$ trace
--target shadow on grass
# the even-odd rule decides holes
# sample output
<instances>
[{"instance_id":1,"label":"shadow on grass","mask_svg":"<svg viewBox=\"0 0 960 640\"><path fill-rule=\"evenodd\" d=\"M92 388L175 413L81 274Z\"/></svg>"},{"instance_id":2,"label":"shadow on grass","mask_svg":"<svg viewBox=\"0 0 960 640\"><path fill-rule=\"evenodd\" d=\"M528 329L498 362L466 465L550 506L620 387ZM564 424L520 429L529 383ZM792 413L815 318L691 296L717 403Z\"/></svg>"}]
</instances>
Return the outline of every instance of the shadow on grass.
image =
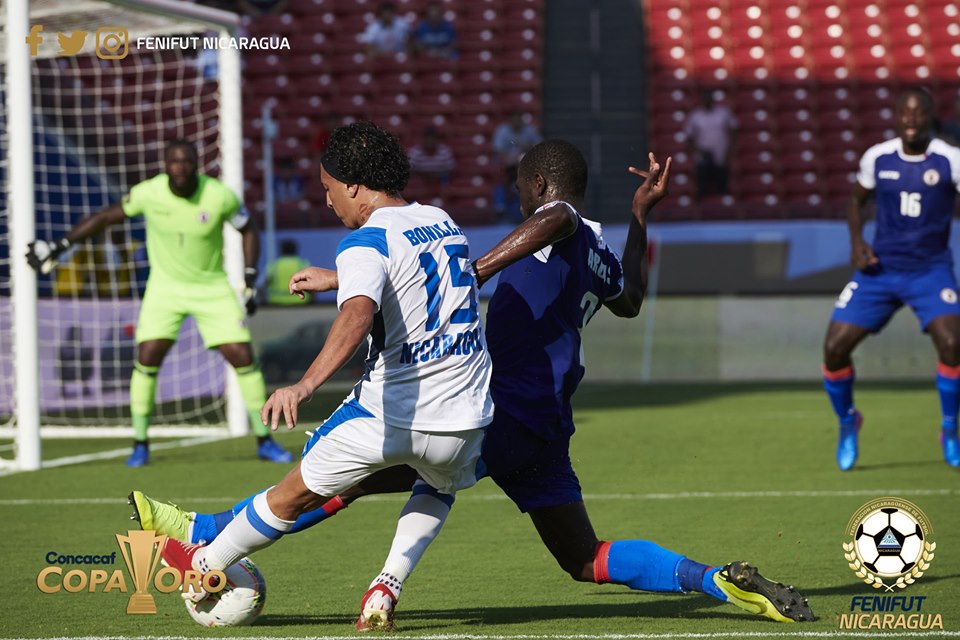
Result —
<instances>
[{"instance_id":1,"label":"shadow on grass","mask_svg":"<svg viewBox=\"0 0 960 640\"><path fill-rule=\"evenodd\" d=\"M446 622L453 626L471 625L480 626L495 625L499 626L520 625L538 622L554 622L568 618L587 620L593 619L606 621L612 618L660 618L702 620L736 619L746 614L734 607L728 607L708 596L700 595L679 595L653 600L649 599L650 594L646 594L643 600L634 602L548 606L543 605L425 610L419 609L401 609L397 615L397 631L409 632L435 630ZM293 626L310 625L353 626L357 615L322 614L318 615L264 615L257 621L256 626ZM639 594L626 592L634 597Z\"/></svg>"},{"instance_id":2,"label":"shadow on grass","mask_svg":"<svg viewBox=\"0 0 960 640\"><path fill-rule=\"evenodd\" d=\"M648 619L727 620L754 620L762 623L779 624L772 621L750 615L732 606L728 606L702 594L670 594L662 598L655 594L623 590L586 594L584 599L616 597L621 602L572 604L554 606L542 605L444 609L402 609L398 611L397 630L411 632L435 630L446 625L505 626L544 622L554 622L565 618L607 620L613 618ZM313 615L263 615L255 625L269 627L319 625L335 627L354 626L357 614L330 613ZM849 583L817 588L798 587L801 593L812 600L811 605L817 614L816 597L874 595L880 596L893 594L867 593L860 582ZM960 574L922 578L925 584L960 578Z\"/></svg>"}]
</instances>

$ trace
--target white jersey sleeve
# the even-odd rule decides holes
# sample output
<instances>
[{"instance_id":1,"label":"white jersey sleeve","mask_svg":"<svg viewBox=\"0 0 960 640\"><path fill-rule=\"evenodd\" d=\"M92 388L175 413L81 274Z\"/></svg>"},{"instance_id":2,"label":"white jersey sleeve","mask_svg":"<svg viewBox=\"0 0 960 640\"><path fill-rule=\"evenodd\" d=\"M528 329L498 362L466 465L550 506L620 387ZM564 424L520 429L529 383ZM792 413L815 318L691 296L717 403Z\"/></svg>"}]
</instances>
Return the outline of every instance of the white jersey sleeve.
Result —
<instances>
[{"instance_id":1,"label":"white jersey sleeve","mask_svg":"<svg viewBox=\"0 0 960 640\"><path fill-rule=\"evenodd\" d=\"M383 292L388 276L385 256L375 248L357 243L340 249L336 261L339 286L337 296L338 309L342 309L344 303L351 298L364 295L374 301L379 312ZM371 228L362 230L367 232L368 236L382 235L382 229Z\"/></svg>"},{"instance_id":2,"label":"white jersey sleeve","mask_svg":"<svg viewBox=\"0 0 960 640\"><path fill-rule=\"evenodd\" d=\"M442 209L413 203L405 206L378 208L363 226L347 236L338 247L337 267L339 282L338 305L357 295L369 296L379 306L371 334L366 371L351 395L360 405L392 427L423 431L446 432L483 428L492 418L493 404L489 392L491 365L479 317L477 288L470 266L469 248L464 234Z\"/></svg>"}]
</instances>

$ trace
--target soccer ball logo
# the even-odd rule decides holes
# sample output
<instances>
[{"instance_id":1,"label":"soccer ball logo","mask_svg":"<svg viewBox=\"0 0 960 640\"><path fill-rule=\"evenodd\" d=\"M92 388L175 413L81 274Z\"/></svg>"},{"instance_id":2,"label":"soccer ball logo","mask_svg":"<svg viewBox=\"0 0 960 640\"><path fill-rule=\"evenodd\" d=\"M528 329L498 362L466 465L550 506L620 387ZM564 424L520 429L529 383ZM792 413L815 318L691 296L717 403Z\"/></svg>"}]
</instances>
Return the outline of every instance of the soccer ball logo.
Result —
<instances>
[{"instance_id":1,"label":"soccer ball logo","mask_svg":"<svg viewBox=\"0 0 960 640\"><path fill-rule=\"evenodd\" d=\"M856 575L875 588L885 587L889 592L896 588L904 588L924 574L934 556L935 543L929 540L929 522L921 510L911 503L897 498L883 498L862 506L851 520L848 528L853 540L843 545L847 562ZM885 583L883 578L895 578L890 586Z\"/></svg>"},{"instance_id":2,"label":"soccer ball logo","mask_svg":"<svg viewBox=\"0 0 960 640\"><path fill-rule=\"evenodd\" d=\"M855 537L855 545L857 554L867 569L883 577L899 576L914 567L923 550L923 533L921 527L912 517L893 507L886 507L878 510L869 515L858 528Z\"/></svg>"}]
</instances>

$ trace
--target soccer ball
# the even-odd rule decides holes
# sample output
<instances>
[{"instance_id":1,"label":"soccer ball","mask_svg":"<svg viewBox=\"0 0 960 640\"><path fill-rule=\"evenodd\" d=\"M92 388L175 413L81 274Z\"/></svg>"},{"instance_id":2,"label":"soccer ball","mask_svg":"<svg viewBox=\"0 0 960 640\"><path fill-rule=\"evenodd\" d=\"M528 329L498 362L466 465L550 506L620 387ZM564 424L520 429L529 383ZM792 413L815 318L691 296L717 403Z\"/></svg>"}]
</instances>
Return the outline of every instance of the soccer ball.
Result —
<instances>
[{"instance_id":1,"label":"soccer ball","mask_svg":"<svg viewBox=\"0 0 960 640\"><path fill-rule=\"evenodd\" d=\"M264 578L255 563L248 558L244 558L224 570L228 583L221 592L211 594L199 602L195 603L188 600L185 602L188 613L199 624L206 627L223 626L242 626L251 624L261 613L266 600L266 587Z\"/></svg>"},{"instance_id":2,"label":"soccer ball","mask_svg":"<svg viewBox=\"0 0 960 640\"><path fill-rule=\"evenodd\" d=\"M871 513L862 521L855 535L855 542L857 554L867 569L880 576L886 577L899 576L911 570L923 552L923 532L916 520L898 508L892 507L883 507Z\"/></svg>"}]
</instances>

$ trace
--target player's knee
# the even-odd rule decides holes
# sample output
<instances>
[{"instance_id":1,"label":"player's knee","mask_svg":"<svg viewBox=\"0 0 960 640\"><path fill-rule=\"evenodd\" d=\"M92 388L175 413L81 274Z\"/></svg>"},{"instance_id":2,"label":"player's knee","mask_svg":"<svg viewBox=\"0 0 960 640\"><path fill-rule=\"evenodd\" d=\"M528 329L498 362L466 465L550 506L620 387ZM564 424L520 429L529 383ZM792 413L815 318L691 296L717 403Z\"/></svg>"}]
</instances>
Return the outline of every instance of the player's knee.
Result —
<instances>
[{"instance_id":1,"label":"player's knee","mask_svg":"<svg viewBox=\"0 0 960 640\"><path fill-rule=\"evenodd\" d=\"M583 563L577 561L561 564L562 569L567 572L574 581L583 582L594 582L594 577L593 562Z\"/></svg>"},{"instance_id":2,"label":"player's knee","mask_svg":"<svg viewBox=\"0 0 960 640\"><path fill-rule=\"evenodd\" d=\"M249 343L236 343L232 344L221 345L220 350L228 362L236 369L250 367L253 363L253 354L251 349Z\"/></svg>"},{"instance_id":3,"label":"player's knee","mask_svg":"<svg viewBox=\"0 0 960 640\"><path fill-rule=\"evenodd\" d=\"M938 354L940 361L949 366L957 366L960 362L960 341L956 335L949 334L938 337L937 346Z\"/></svg>"},{"instance_id":4,"label":"player's knee","mask_svg":"<svg viewBox=\"0 0 960 640\"><path fill-rule=\"evenodd\" d=\"M828 335L823 345L824 361L828 369L840 368L846 365L850 355L850 351L849 343L841 335Z\"/></svg>"}]
</instances>

